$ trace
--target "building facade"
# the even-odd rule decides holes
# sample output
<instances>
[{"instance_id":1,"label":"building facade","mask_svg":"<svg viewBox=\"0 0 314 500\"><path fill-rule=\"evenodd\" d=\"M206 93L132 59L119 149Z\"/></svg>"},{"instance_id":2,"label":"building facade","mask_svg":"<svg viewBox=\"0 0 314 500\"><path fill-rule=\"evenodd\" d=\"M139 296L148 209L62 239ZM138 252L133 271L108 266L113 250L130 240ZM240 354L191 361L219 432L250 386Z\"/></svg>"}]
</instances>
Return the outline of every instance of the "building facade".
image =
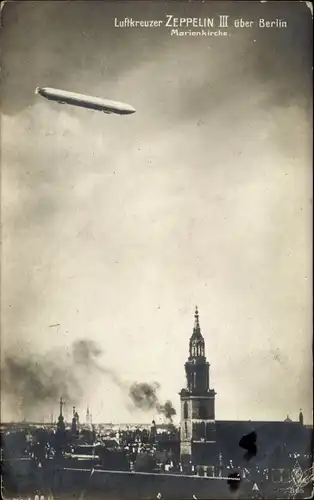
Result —
<instances>
[{"instance_id":1,"label":"building facade","mask_svg":"<svg viewBox=\"0 0 314 500\"><path fill-rule=\"evenodd\" d=\"M216 392L210 385L210 367L205 354L205 343L200 326L198 309L196 308L193 332L189 341L189 356L185 364L186 386L180 393L181 408L180 431L180 460L185 469L201 470L206 471L206 475L215 476L227 476L232 472L241 472L241 477L263 484L264 492L270 488L269 484L288 484L291 479L292 471L299 467L304 471L309 470L313 463L312 444L312 427L304 425L303 414L301 410L297 421L293 421L288 417L281 421L237 421L216 420L215 409L215 400Z\"/></svg>"},{"instance_id":2,"label":"building facade","mask_svg":"<svg viewBox=\"0 0 314 500\"><path fill-rule=\"evenodd\" d=\"M186 383L186 387L180 391L181 409L180 438L180 453L182 462L187 462L191 461L192 457L197 457L200 461L204 457L210 455L214 452L216 440L215 435L215 391L210 386L210 366L206 358L205 351L205 342L201 332L198 309L196 307L195 314L195 319L193 331L189 343L189 354L187 362L185 363Z\"/></svg>"}]
</instances>

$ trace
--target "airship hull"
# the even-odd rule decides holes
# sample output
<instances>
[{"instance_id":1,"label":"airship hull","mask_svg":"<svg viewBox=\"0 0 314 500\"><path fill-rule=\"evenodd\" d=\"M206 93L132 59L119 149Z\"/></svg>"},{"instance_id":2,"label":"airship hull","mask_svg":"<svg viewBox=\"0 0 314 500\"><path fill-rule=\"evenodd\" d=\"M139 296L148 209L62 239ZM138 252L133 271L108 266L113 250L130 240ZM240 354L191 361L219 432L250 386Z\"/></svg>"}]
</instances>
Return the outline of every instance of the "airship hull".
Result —
<instances>
[{"instance_id":1,"label":"airship hull","mask_svg":"<svg viewBox=\"0 0 314 500\"><path fill-rule=\"evenodd\" d=\"M77 93L65 91L59 89L49 88L48 87L42 88L38 87L35 92L36 93L49 100L63 104L73 105L76 106L93 110L101 111L107 113L111 113L123 115L131 114L135 112L135 109L130 105L123 103Z\"/></svg>"}]
</instances>

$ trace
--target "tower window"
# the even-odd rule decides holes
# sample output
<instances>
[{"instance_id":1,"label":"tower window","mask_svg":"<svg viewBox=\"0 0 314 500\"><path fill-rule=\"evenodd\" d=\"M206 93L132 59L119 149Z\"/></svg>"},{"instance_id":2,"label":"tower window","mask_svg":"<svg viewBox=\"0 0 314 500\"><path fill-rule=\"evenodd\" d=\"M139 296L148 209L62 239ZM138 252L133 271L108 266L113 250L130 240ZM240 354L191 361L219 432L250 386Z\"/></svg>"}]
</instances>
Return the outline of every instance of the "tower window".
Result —
<instances>
[{"instance_id":1,"label":"tower window","mask_svg":"<svg viewBox=\"0 0 314 500\"><path fill-rule=\"evenodd\" d=\"M207 408L203 405L199 407L199 418L202 419L207 419L207 414L208 416Z\"/></svg>"},{"instance_id":2,"label":"tower window","mask_svg":"<svg viewBox=\"0 0 314 500\"><path fill-rule=\"evenodd\" d=\"M188 419L188 404L185 400L183 410L184 415L184 419Z\"/></svg>"}]
</instances>

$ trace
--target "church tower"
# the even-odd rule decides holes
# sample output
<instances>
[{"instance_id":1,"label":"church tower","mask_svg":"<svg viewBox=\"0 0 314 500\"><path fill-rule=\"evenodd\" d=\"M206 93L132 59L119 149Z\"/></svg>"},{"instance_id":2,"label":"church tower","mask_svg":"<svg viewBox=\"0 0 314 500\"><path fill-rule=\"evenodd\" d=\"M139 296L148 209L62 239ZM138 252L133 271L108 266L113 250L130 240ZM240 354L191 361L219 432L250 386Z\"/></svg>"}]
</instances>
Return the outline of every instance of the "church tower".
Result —
<instances>
[{"instance_id":1,"label":"church tower","mask_svg":"<svg viewBox=\"0 0 314 500\"><path fill-rule=\"evenodd\" d=\"M196 306L193 332L189 342L189 357L185 364L186 380L186 388L182 389L180 393L181 406L180 449L181 461L188 461L193 460L200 464L206 464L206 459L211 453L215 439L215 391L210 388L209 364L206 359L205 352L205 342L201 332L198 310Z\"/></svg>"}]
</instances>

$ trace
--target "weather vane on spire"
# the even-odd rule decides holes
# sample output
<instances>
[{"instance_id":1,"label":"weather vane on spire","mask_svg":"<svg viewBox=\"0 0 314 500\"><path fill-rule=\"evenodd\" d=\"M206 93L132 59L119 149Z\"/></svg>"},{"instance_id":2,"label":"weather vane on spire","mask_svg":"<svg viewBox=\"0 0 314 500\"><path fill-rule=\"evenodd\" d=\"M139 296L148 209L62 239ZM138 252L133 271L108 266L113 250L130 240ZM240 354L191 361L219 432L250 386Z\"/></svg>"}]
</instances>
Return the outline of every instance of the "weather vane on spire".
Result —
<instances>
[{"instance_id":1,"label":"weather vane on spire","mask_svg":"<svg viewBox=\"0 0 314 500\"><path fill-rule=\"evenodd\" d=\"M199 320L199 315L198 308L196 305L195 312L195 324L194 328L197 329L201 328L200 327Z\"/></svg>"}]
</instances>

